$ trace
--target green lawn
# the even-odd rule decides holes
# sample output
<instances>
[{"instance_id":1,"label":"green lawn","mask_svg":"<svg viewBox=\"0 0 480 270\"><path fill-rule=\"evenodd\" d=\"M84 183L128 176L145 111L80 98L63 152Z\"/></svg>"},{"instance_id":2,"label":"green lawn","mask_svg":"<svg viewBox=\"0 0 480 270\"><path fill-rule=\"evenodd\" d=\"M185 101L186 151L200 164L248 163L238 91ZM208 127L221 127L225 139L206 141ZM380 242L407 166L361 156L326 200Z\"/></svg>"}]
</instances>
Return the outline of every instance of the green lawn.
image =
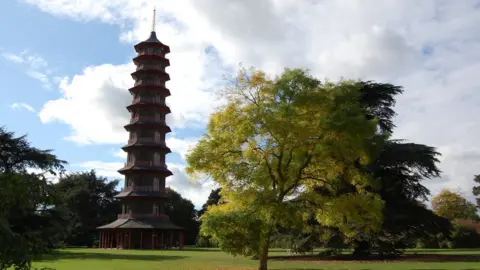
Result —
<instances>
[{"instance_id":1,"label":"green lawn","mask_svg":"<svg viewBox=\"0 0 480 270\"><path fill-rule=\"evenodd\" d=\"M41 261L34 263L34 267L49 267L59 270L125 270L129 269L140 270L149 270L160 269L164 270L203 269L255 269L258 262L247 258L234 258L216 249L203 249L189 248L181 251L176 250L166 251L132 250L75 249L68 249L62 250L55 254L47 256ZM480 270L480 261L463 262L459 261L447 262L397 262L393 263L379 262L375 263L369 262L356 263L352 262L328 262L276 261L270 260L268 269L277 269L292 270L297 269L362 270L386 270L390 269L399 270ZM409 253L447 254L470 255L480 258L480 249L476 250L419 250L409 251ZM286 255L282 250L273 250L270 256Z\"/></svg>"}]
</instances>

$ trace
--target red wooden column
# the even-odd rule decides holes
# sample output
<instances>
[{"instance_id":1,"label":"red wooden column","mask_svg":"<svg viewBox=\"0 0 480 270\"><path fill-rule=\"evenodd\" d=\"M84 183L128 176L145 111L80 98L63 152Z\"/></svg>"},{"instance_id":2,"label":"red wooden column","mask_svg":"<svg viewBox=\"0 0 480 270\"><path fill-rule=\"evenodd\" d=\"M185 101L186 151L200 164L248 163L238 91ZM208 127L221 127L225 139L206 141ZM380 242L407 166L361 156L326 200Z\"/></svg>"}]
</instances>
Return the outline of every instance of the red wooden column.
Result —
<instances>
[{"instance_id":1,"label":"red wooden column","mask_svg":"<svg viewBox=\"0 0 480 270\"><path fill-rule=\"evenodd\" d=\"M152 234L151 238L152 244L151 243L152 249L155 249L156 239L155 240L156 232L152 230Z\"/></svg>"},{"instance_id":2,"label":"red wooden column","mask_svg":"<svg viewBox=\"0 0 480 270\"><path fill-rule=\"evenodd\" d=\"M114 233L112 230L110 233L110 243L108 244L110 244L109 248L113 248L113 245Z\"/></svg>"},{"instance_id":3,"label":"red wooden column","mask_svg":"<svg viewBox=\"0 0 480 270\"><path fill-rule=\"evenodd\" d=\"M162 230L161 234L160 243L161 249L164 249L164 242L163 244L164 238L164 234Z\"/></svg>"},{"instance_id":4,"label":"red wooden column","mask_svg":"<svg viewBox=\"0 0 480 270\"><path fill-rule=\"evenodd\" d=\"M173 237L173 233L174 232L170 231L170 249L172 249Z\"/></svg>"},{"instance_id":5,"label":"red wooden column","mask_svg":"<svg viewBox=\"0 0 480 270\"><path fill-rule=\"evenodd\" d=\"M183 231L179 231L179 249L183 249L184 247L184 238Z\"/></svg>"},{"instance_id":6,"label":"red wooden column","mask_svg":"<svg viewBox=\"0 0 480 270\"><path fill-rule=\"evenodd\" d=\"M131 246L131 231L130 229L129 234L128 247L130 250Z\"/></svg>"},{"instance_id":7,"label":"red wooden column","mask_svg":"<svg viewBox=\"0 0 480 270\"><path fill-rule=\"evenodd\" d=\"M102 248L102 231L100 231L99 234L99 246L97 247Z\"/></svg>"},{"instance_id":8,"label":"red wooden column","mask_svg":"<svg viewBox=\"0 0 480 270\"><path fill-rule=\"evenodd\" d=\"M142 249L143 245L143 231L140 231L140 249Z\"/></svg>"}]
</instances>

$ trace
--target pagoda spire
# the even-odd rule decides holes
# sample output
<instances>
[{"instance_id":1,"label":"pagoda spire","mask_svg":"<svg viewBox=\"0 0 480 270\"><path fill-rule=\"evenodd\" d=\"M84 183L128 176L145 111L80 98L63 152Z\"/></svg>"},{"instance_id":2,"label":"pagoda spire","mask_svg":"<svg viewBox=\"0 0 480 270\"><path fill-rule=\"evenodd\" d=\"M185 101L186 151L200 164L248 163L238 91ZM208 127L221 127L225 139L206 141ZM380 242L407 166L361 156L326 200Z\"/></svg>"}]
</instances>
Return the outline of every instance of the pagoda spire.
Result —
<instances>
[{"instance_id":1,"label":"pagoda spire","mask_svg":"<svg viewBox=\"0 0 480 270\"><path fill-rule=\"evenodd\" d=\"M156 32L156 8L154 7L153 11L153 15L152 28L152 32Z\"/></svg>"}]
</instances>

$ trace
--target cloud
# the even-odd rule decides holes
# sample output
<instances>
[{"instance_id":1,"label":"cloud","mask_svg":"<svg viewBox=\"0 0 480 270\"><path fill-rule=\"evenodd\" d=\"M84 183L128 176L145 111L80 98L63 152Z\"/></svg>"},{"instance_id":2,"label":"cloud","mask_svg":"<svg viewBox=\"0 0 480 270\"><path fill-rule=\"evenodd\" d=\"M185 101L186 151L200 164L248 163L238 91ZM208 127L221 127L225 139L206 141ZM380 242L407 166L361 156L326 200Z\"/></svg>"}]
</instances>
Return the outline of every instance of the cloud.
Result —
<instances>
[{"instance_id":1,"label":"cloud","mask_svg":"<svg viewBox=\"0 0 480 270\"><path fill-rule=\"evenodd\" d=\"M185 157L188 151L193 147L194 147L200 138L182 138L184 139L173 137L171 137L166 139L166 143L169 148L170 148L172 152L177 153L179 154L182 159L185 159ZM117 149L119 150L114 150L113 155L113 156L126 160L127 158L127 153L121 149Z\"/></svg>"},{"instance_id":2,"label":"cloud","mask_svg":"<svg viewBox=\"0 0 480 270\"><path fill-rule=\"evenodd\" d=\"M19 103L14 103L10 105L10 108L18 110L22 110L25 109L31 112L35 112L35 109L31 106L28 104L21 102Z\"/></svg>"},{"instance_id":3,"label":"cloud","mask_svg":"<svg viewBox=\"0 0 480 270\"><path fill-rule=\"evenodd\" d=\"M58 175L54 175L49 172L46 172L39 169L33 168L27 168L27 172L29 173L36 174L43 174L43 175L46 179L48 181L52 183L58 183L61 175L57 174Z\"/></svg>"},{"instance_id":4,"label":"cloud","mask_svg":"<svg viewBox=\"0 0 480 270\"><path fill-rule=\"evenodd\" d=\"M2 56L6 59L12 62L17 63L24 63L25 60L24 60L22 56L11 53L2 53Z\"/></svg>"},{"instance_id":5,"label":"cloud","mask_svg":"<svg viewBox=\"0 0 480 270\"><path fill-rule=\"evenodd\" d=\"M209 0L177 0L173 6L169 1L88 0L78 1L54 0L23 0L53 15L84 21L97 21L119 25L122 32L119 38L123 42L133 43L146 38L150 30L152 5L156 5L159 16L158 36L172 48L170 73L172 80L168 85L173 95L167 99L173 112L168 122L175 128L192 127L204 127L210 113L219 103L214 94L221 84L219 79L224 72L233 70L238 62L258 67L272 73L278 73L285 67L308 67L316 76L336 79L340 77L372 79L403 85L406 91L398 100L396 109L399 114L394 136L438 147L443 153L441 168L444 172L442 179L426 183L434 192L443 187L471 189L477 159L464 159L470 154L480 132L480 124L475 117L480 114L480 82L477 77L480 72L480 35L477 30L480 20L480 10L473 1L394 0L390 1L364 0L315 1L307 0L233 0L229 1ZM61 121L71 126L73 131L70 138L76 142L95 143L126 142L126 133L120 128L128 119L124 107L129 101L125 89L132 85L127 73L133 71L131 63L116 66L104 65L88 68L62 85L63 98L48 102L41 111L42 122ZM116 100L108 100L108 93L117 93ZM171 144L186 145L172 140Z\"/></svg>"},{"instance_id":6,"label":"cloud","mask_svg":"<svg viewBox=\"0 0 480 270\"><path fill-rule=\"evenodd\" d=\"M17 54L10 52L3 52L1 55L7 60L17 64L22 64L26 69L26 74L30 77L39 81L43 87L47 89L51 89L56 78L51 78L53 73L45 59L38 55L29 53L28 51L24 51L19 54Z\"/></svg>"}]
</instances>

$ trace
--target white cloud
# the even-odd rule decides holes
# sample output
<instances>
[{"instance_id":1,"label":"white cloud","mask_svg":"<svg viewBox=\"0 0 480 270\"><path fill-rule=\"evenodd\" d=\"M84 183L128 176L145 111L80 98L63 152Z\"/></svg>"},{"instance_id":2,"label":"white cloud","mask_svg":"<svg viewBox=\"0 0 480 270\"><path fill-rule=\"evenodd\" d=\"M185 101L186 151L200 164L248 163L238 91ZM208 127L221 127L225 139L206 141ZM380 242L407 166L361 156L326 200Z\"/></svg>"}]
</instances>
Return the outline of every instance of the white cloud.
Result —
<instances>
[{"instance_id":1,"label":"white cloud","mask_svg":"<svg viewBox=\"0 0 480 270\"><path fill-rule=\"evenodd\" d=\"M31 112L35 112L35 109L31 106L28 104L21 102L19 103L14 103L10 105L10 108L14 109L19 110L25 109Z\"/></svg>"},{"instance_id":2,"label":"white cloud","mask_svg":"<svg viewBox=\"0 0 480 270\"><path fill-rule=\"evenodd\" d=\"M168 122L175 128L195 125L203 126L211 111L214 98L213 91L224 68L243 62L246 66L253 65L271 72L279 72L285 67L309 67L316 76L335 79L341 76L386 81L405 86L406 93L399 97L396 109L399 114L395 136L438 147L444 154L441 167L444 172L443 180L427 184L434 192L443 187L470 189L478 160L472 145L476 145L480 124L475 117L480 114L480 82L477 78L480 72L480 35L477 30L480 20L480 10L473 1L395 0L388 1L364 0L313 1L309 0L229 0L177 0L174 5L169 1L88 0L78 1L56 0L24 0L44 11L57 15L83 21L96 20L120 25L122 32L120 39L126 43L146 38L150 29L151 7L156 4L159 15L158 36L172 48L170 73L173 80L168 85L172 93L168 100L173 113ZM61 120L73 127L72 139L78 142L93 143L126 142L126 134L120 127L128 120L124 107L129 101L125 89L133 83L126 74L134 69L130 65L90 67L61 86L64 98L47 103L41 113L43 121ZM203 52L212 46L218 54L207 55ZM104 97L113 92L118 94L114 101ZM97 104L85 112L84 108L89 104Z\"/></svg>"},{"instance_id":3,"label":"white cloud","mask_svg":"<svg viewBox=\"0 0 480 270\"><path fill-rule=\"evenodd\" d=\"M23 63L25 61L22 56L11 53L2 53L2 56L6 59L12 62L17 63Z\"/></svg>"},{"instance_id":4,"label":"white cloud","mask_svg":"<svg viewBox=\"0 0 480 270\"><path fill-rule=\"evenodd\" d=\"M46 172L39 169L33 168L27 168L27 172L29 173L38 174L43 174L43 175L46 179L48 181L52 183L58 183L59 180L61 175L57 174L58 175L51 174L50 172Z\"/></svg>"},{"instance_id":5,"label":"white cloud","mask_svg":"<svg viewBox=\"0 0 480 270\"><path fill-rule=\"evenodd\" d=\"M52 71L49 67L47 61L40 56L35 54L32 54L27 51L24 51L19 54L17 54L10 52L3 52L1 55L7 60L17 64L21 64L25 66L26 70L26 74L30 77L39 81L43 87L47 89L51 89L56 78L51 78L52 74Z\"/></svg>"},{"instance_id":6,"label":"white cloud","mask_svg":"<svg viewBox=\"0 0 480 270\"><path fill-rule=\"evenodd\" d=\"M191 148L195 146L199 139L200 138L187 138L181 139L173 137L169 138L167 138L166 143L168 146L172 151L178 153L184 160L186 155Z\"/></svg>"},{"instance_id":7,"label":"white cloud","mask_svg":"<svg viewBox=\"0 0 480 270\"><path fill-rule=\"evenodd\" d=\"M187 153L191 148L195 146L199 139L200 138L186 138L182 139L174 137L171 137L166 139L166 143L173 153L178 153L181 157L184 160ZM121 149L118 149L113 151L113 156L126 160L127 156L127 153Z\"/></svg>"}]
</instances>

